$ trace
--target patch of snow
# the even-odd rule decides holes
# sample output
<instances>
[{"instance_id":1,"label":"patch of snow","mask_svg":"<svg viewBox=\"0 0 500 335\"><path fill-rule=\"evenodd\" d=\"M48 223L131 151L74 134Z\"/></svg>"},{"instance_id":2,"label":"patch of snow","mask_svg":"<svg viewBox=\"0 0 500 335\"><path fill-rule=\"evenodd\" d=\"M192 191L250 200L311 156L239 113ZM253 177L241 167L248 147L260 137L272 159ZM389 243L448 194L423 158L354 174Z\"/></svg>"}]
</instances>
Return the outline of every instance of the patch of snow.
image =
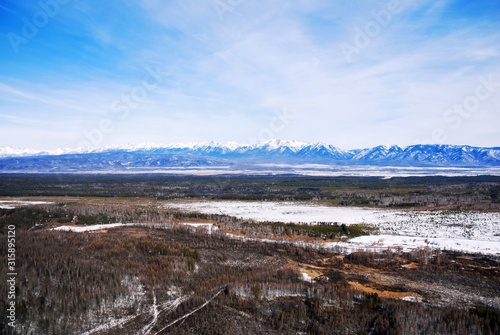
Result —
<instances>
[{"instance_id":1,"label":"patch of snow","mask_svg":"<svg viewBox=\"0 0 500 335\"><path fill-rule=\"evenodd\" d=\"M487 241L453 238L429 238L410 236L384 235L369 235L351 239L346 242L332 243L326 243L322 245L326 248L343 248L347 251L353 252L358 250L369 251L380 251L388 249L400 249L403 251L409 251L425 247L442 250L446 250L470 253L479 253L496 255L500 255L500 242L496 241Z\"/></svg>"},{"instance_id":2,"label":"patch of snow","mask_svg":"<svg viewBox=\"0 0 500 335\"><path fill-rule=\"evenodd\" d=\"M107 229L116 227L125 226L129 225L130 224L114 223L112 224L103 224L84 226L60 226L56 228L51 229L53 230L62 231L81 232L85 232L99 230Z\"/></svg>"},{"instance_id":3,"label":"patch of snow","mask_svg":"<svg viewBox=\"0 0 500 335\"><path fill-rule=\"evenodd\" d=\"M421 302L421 299L417 297L413 296L405 296L407 297L402 297L401 300L411 302Z\"/></svg>"},{"instance_id":4,"label":"patch of snow","mask_svg":"<svg viewBox=\"0 0 500 335\"><path fill-rule=\"evenodd\" d=\"M306 297L308 292L304 292L302 285L298 285L294 287L283 288L269 284L265 284L261 286L261 291L260 298L267 300L273 300L277 298L284 297ZM237 296L244 298L250 298L255 297L255 293L254 293L252 288L248 286L236 286L231 288L231 292Z\"/></svg>"},{"instance_id":5,"label":"patch of snow","mask_svg":"<svg viewBox=\"0 0 500 335\"><path fill-rule=\"evenodd\" d=\"M162 229L170 229L178 226L178 224L172 223L158 223L138 222L133 223L122 223L102 224L83 226L60 226L56 228L50 229L52 230L77 232L84 232L100 230L118 227L144 227ZM217 230L217 227L214 227L213 230Z\"/></svg>"},{"instance_id":6,"label":"patch of snow","mask_svg":"<svg viewBox=\"0 0 500 335\"><path fill-rule=\"evenodd\" d=\"M316 242L316 243L300 241L291 242L286 240L279 240L263 238L247 237L226 233L224 236L242 241L253 241L267 243L288 244L300 247L309 248L330 250L338 253L349 254L353 252L365 251L370 252L381 252L389 249L397 251L398 250L405 252L423 248L427 248L477 254L500 255L500 242L492 241L484 241L448 238L427 238L407 236L385 235L371 235L354 238L345 242Z\"/></svg>"},{"instance_id":7,"label":"patch of snow","mask_svg":"<svg viewBox=\"0 0 500 335\"><path fill-rule=\"evenodd\" d=\"M209 223L196 223L184 222L179 223L182 225L190 226L196 228L206 228L208 232L208 234L212 234L212 232L218 230L218 227L213 224Z\"/></svg>"},{"instance_id":8,"label":"patch of snow","mask_svg":"<svg viewBox=\"0 0 500 335\"><path fill-rule=\"evenodd\" d=\"M304 272L302 272L302 280L304 280L304 281L312 283L313 281L310 275Z\"/></svg>"},{"instance_id":9,"label":"patch of snow","mask_svg":"<svg viewBox=\"0 0 500 335\"><path fill-rule=\"evenodd\" d=\"M106 331L123 325L132 320L136 317L135 315L131 315L131 316L124 317L119 319L112 319L108 322L104 324L97 326L94 328L83 333L81 334L84 335L88 335L97 334L103 331Z\"/></svg>"},{"instance_id":10,"label":"patch of snow","mask_svg":"<svg viewBox=\"0 0 500 335\"><path fill-rule=\"evenodd\" d=\"M151 313L153 316L153 317L150 323L144 327L143 328L140 333L143 334L149 334L154 326L157 322L159 314L159 310L158 309L156 293L154 291L153 296L153 303L151 307Z\"/></svg>"},{"instance_id":11,"label":"patch of snow","mask_svg":"<svg viewBox=\"0 0 500 335\"><path fill-rule=\"evenodd\" d=\"M43 201L37 201L17 200L0 200L0 209L14 209L18 207L23 206L38 205L53 204L53 202Z\"/></svg>"}]
</instances>

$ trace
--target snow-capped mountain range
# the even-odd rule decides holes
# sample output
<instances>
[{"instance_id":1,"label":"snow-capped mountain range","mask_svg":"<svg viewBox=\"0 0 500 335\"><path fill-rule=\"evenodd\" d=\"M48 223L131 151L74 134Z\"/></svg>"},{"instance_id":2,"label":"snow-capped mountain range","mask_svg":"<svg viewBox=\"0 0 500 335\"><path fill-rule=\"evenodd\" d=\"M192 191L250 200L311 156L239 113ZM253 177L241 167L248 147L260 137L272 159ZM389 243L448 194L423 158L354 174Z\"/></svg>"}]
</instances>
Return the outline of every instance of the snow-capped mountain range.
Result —
<instances>
[{"instance_id":1,"label":"snow-capped mountain range","mask_svg":"<svg viewBox=\"0 0 500 335\"><path fill-rule=\"evenodd\" d=\"M464 167L483 168L500 167L500 147L489 148L451 145L414 145L406 147L394 146L380 146L364 149L342 150L334 146L322 143L308 143L293 141L272 140L263 143L252 145L241 145L233 142L222 144L213 142L201 143L160 145L148 144L93 148L59 149L51 151L37 151L25 149L0 148L0 172L80 172L93 171L102 172L150 170L157 169L218 167L251 169L275 164L288 165L312 164L334 166L383 166L406 167Z\"/></svg>"}]
</instances>

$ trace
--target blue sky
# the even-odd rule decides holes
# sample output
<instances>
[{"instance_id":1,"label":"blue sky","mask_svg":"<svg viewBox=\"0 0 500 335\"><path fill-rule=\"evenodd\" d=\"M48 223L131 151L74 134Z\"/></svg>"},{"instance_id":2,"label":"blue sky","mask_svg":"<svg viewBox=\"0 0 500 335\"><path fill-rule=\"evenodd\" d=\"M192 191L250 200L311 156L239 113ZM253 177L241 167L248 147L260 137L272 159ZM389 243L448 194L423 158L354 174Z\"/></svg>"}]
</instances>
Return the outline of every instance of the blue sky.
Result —
<instances>
[{"instance_id":1,"label":"blue sky","mask_svg":"<svg viewBox=\"0 0 500 335\"><path fill-rule=\"evenodd\" d=\"M253 143L276 138L328 143L346 149L396 144L439 143L500 146L500 2L496 0L466 1L405 1L239 0L176 1L160 0L115 1L67 0L15 1L5 0L0 3L0 146L52 149L60 147L97 146L143 143L201 142L206 141Z\"/></svg>"}]
</instances>

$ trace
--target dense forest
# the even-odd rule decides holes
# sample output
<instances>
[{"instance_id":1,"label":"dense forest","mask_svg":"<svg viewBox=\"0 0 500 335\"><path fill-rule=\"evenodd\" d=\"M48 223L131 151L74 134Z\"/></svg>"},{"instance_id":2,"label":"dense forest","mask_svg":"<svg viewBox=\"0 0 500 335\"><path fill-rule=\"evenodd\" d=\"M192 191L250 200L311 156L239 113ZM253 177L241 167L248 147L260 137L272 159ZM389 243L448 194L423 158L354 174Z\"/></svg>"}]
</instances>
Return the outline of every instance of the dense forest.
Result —
<instances>
[{"instance_id":1,"label":"dense forest","mask_svg":"<svg viewBox=\"0 0 500 335\"><path fill-rule=\"evenodd\" d=\"M201 198L231 200L269 200L322 201L330 205L414 208L437 208L491 210L500 210L500 176L454 177L416 177L383 179L376 177L315 177L293 176L236 176L226 175L205 177L161 175L78 175L2 174L0 178L0 196L88 196L111 197L147 197L161 200L183 198Z\"/></svg>"}]
</instances>

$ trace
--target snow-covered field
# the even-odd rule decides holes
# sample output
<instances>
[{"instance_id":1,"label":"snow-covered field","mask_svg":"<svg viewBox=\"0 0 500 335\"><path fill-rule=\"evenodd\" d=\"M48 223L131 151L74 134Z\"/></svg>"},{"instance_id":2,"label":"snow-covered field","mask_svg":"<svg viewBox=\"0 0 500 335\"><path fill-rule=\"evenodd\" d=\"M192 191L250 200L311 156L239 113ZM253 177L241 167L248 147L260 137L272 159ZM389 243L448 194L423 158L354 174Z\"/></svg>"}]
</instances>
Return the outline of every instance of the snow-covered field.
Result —
<instances>
[{"instance_id":1,"label":"snow-covered field","mask_svg":"<svg viewBox=\"0 0 500 335\"><path fill-rule=\"evenodd\" d=\"M224 214L257 221L268 221L309 224L315 224L326 222L350 225L360 223L374 227L376 231L375 235L357 237L343 242L322 242L312 243L300 241L293 242L298 245L327 248L346 253L361 250L385 250L386 248L408 250L426 247L436 249L496 255L500 255L500 213L492 212L421 211L386 210L366 208L321 206L303 203L281 202L204 201L198 202L165 202L164 207L211 214ZM81 226L61 226L53 230L80 232L100 230L123 226L145 226L169 229L179 225L171 223L156 224L148 223L116 223L103 225ZM185 222L180 224L194 229L203 228L210 234L219 229L210 223L195 223ZM251 238L225 233L228 237L244 240L258 240L269 243L289 243L271 239Z\"/></svg>"},{"instance_id":2,"label":"snow-covered field","mask_svg":"<svg viewBox=\"0 0 500 335\"><path fill-rule=\"evenodd\" d=\"M267 221L291 223L316 224L323 222L351 225L352 224L366 224L378 228L380 233L395 235L441 238L458 238L500 241L500 213L490 212L423 211L414 211L392 210L352 207L341 207L321 206L312 204L288 202L254 202L232 201L202 201L198 202L178 202L164 204L168 208L174 208L189 211L210 214L223 214L260 222Z\"/></svg>"},{"instance_id":3,"label":"snow-covered field","mask_svg":"<svg viewBox=\"0 0 500 335\"><path fill-rule=\"evenodd\" d=\"M388 212L374 209L319 206L311 204L292 202L255 202L233 201L200 201L198 202L171 202L164 205L167 208L174 208L189 211L210 214L223 214L256 221L270 221L290 223L301 223L316 224L320 222L335 222L348 224L363 223L365 217L371 217L371 221L376 219L372 214Z\"/></svg>"},{"instance_id":4,"label":"snow-covered field","mask_svg":"<svg viewBox=\"0 0 500 335\"><path fill-rule=\"evenodd\" d=\"M202 201L198 202L175 202L166 203L164 207L211 214L224 214L256 221L268 221L292 223L315 224L326 222L350 225L360 223L375 227L380 235L375 235L359 237L340 244L324 245L328 247L336 246L352 250L366 248L371 248L375 249L400 247L406 249L425 247L437 248L443 250L453 250L477 253L500 254L500 213L492 212L421 211L411 211L378 209L351 207L340 207L320 206L312 204L287 202L254 202L232 201Z\"/></svg>"}]
</instances>

